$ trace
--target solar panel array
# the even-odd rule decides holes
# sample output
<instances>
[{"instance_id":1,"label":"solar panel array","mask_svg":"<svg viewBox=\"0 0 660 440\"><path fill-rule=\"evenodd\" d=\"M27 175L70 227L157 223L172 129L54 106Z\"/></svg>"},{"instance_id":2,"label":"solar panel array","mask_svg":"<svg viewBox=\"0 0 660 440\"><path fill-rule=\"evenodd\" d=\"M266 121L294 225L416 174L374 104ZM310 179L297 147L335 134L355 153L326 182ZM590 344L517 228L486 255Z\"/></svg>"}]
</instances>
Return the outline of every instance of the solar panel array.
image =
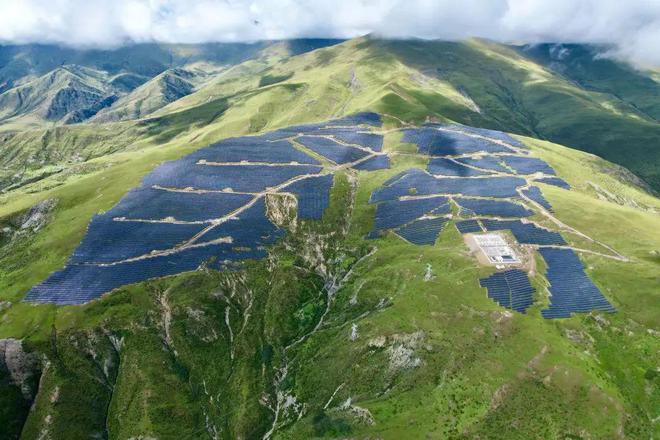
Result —
<instances>
[{"instance_id":1,"label":"solar panel array","mask_svg":"<svg viewBox=\"0 0 660 440\"><path fill-rule=\"evenodd\" d=\"M505 164L512 169L518 174L528 175L529 174L533 174L538 172L550 175L555 175L555 170L544 161L538 158L533 157L513 156L507 155L501 157Z\"/></svg>"},{"instance_id":2,"label":"solar panel array","mask_svg":"<svg viewBox=\"0 0 660 440\"><path fill-rule=\"evenodd\" d=\"M528 276L524 271L517 269L511 269L501 272L497 272L488 277L480 279L480 285L488 290L488 297L496 302L503 307L522 313L524 313L529 306L533 304L533 294L535 290L531 285Z\"/></svg>"},{"instance_id":3,"label":"solar panel array","mask_svg":"<svg viewBox=\"0 0 660 440\"><path fill-rule=\"evenodd\" d=\"M461 234L484 232L482 228L478 221L478 220L473 219L458 221L455 223L456 227Z\"/></svg>"},{"instance_id":4,"label":"solar panel array","mask_svg":"<svg viewBox=\"0 0 660 440\"><path fill-rule=\"evenodd\" d=\"M522 193L531 200L539 204L545 209L550 212L553 212L552 207L548 201L546 200L541 191L538 187L534 186L530 186L529 188L522 190Z\"/></svg>"},{"instance_id":5,"label":"solar panel array","mask_svg":"<svg viewBox=\"0 0 660 440\"><path fill-rule=\"evenodd\" d=\"M563 238L559 233L538 227L532 223L523 223L518 220L503 220L483 219L481 222L487 231L510 230L518 242L522 244L547 245L565 245L566 243Z\"/></svg>"},{"instance_id":6,"label":"solar panel array","mask_svg":"<svg viewBox=\"0 0 660 440\"><path fill-rule=\"evenodd\" d=\"M556 318L568 318L574 313L581 313L593 311L612 312L616 311L589 278L584 271L583 265L574 251L570 249L543 248L539 251L547 264L546 277L550 284L550 304L548 308L541 311L542 316L547 319Z\"/></svg>"},{"instance_id":7,"label":"solar panel array","mask_svg":"<svg viewBox=\"0 0 660 440\"><path fill-rule=\"evenodd\" d=\"M380 203L377 207L375 218L375 229L380 230L385 229L389 229L401 226L413 220L432 213L438 215L451 213L451 208L446 197L432 197L428 198L405 200L393 200Z\"/></svg>"},{"instance_id":8,"label":"solar panel array","mask_svg":"<svg viewBox=\"0 0 660 440\"><path fill-rule=\"evenodd\" d=\"M478 135L502 141L514 146L521 148L527 148L523 143L506 133L500 131L482 128L473 127L460 124L425 124L428 126L442 127L454 130Z\"/></svg>"},{"instance_id":9,"label":"solar panel array","mask_svg":"<svg viewBox=\"0 0 660 440\"><path fill-rule=\"evenodd\" d=\"M545 177L541 178L535 179L535 181L559 187L563 189L570 190L570 185L564 180L558 177Z\"/></svg>"},{"instance_id":10,"label":"solar panel array","mask_svg":"<svg viewBox=\"0 0 660 440\"><path fill-rule=\"evenodd\" d=\"M427 169L432 175L453 176L474 176L488 174L490 173L465 166L447 158L432 158L428 164Z\"/></svg>"},{"instance_id":11,"label":"solar panel array","mask_svg":"<svg viewBox=\"0 0 660 440\"><path fill-rule=\"evenodd\" d=\"M328 207L330 198L330 192L333 182L333 174L327 174L325 175L309 177L295 182L285 187L282 191L290 192L296 195L298 203L298 218L303 219L320 220L326 208Z\"/></svg>"},{"instance_id":12,"label":"solar panel array","mask_svg":"<svg viewBox=\"0 0 660 440\"><path fill-rule=\"evenodd\" d=\"M456 160L462 163L486 170L488 170L505 173L511 173L511 170L506 167L500 157L502 156L481 156L479 157L469 157L457 158Z\"/></svg>"},{"instance_id":13,"label":"solar panel array","mask_svg":"<svg viewBox=\"0 0 660 440\"><path fill-rule=\"evenodd\" d=\"M298 199L298 218L319 220L328 206L333 174L321 174L320 162L295 146L288 138L303 133L334 135L340 142L321 137L310 137L319 153L339 163L350 163L382 149L382 135L369 133L369 127L381 125L380 115L364 113L324 123L292 127L263 135L226 139L196 151L181 159L164 163L143 179L142 186L129 192L117 205L105 213L94 217L89 225L87 233L62 270L54 273L28 293L26 300L64 304L80 304L122 285L197 269L201 264L220 269L249 258L263 258L266 254L265 247L275 242L284 233L268 219L265 202L265 192L290 192ZM377 169L389 166L389 161L376 156L364 162L363 170ZM348 146L339 142L359 144L374 151Z\"/></svg>"},{"instance_id":14,"label":"solar panel array","mask_svg":"<svg viewBox=\"0 0 660 440\"><path fill-rule=\"evenodd\" d=\"M476 199L460 198L455 198L455 200L461 208L460 215L464 215L476 216L521 217L525 217L533 215L532 211L519 204L508 201L502 200Z\"/></svg>"},{"instance_id":15,"label":"solar panel array","mask_svg":"<svg viewBox=\"0 0 660 440\"><path fill-rule=\"evenodd\" d=\"M416 220L396 230L396 234L413 244L420 245L433 245L448 220L445 218L438 217L434 218L425 218Z\"/></svg>"},{"instance_id":16,"label":"solar panel array","mask_svg":"<svg viewBox=\"0 0 660 440\"><path fill-rule=\"evenodd\" d=\"M377 156L373 156L368 159L357 164L351 167L357 170L372 171L390 168L390 160L389 156L385 155L379 155Z\"/></svg>"},{"instance_id":17,"label":"solar panel array","mask_svg":"<svg viewBox=\"0 0 660 440\"><path fill-rule=\"evenodd\" d=\"M356 161L370 155L367 151L357 148L345 145L329 138L317 136L301 136L296 138L297 142L315 152L338 164L344 164Z\"/></svg>"},{"instance_id":18,"label":"solar panel array","mask_svg":"<svg viewBox=\"0 0 660 440\"><path fill-rule=\"evenodd\" d=\"M439 130L431 127L419 128L404 129L403 132L402 142L413 143L417 145L419 153L437 156L457 155L482 152L496 153L497 152L512 152L513 150L505 146L486 139L473 137L459 132Z\"/></svg>"}]
</instances>

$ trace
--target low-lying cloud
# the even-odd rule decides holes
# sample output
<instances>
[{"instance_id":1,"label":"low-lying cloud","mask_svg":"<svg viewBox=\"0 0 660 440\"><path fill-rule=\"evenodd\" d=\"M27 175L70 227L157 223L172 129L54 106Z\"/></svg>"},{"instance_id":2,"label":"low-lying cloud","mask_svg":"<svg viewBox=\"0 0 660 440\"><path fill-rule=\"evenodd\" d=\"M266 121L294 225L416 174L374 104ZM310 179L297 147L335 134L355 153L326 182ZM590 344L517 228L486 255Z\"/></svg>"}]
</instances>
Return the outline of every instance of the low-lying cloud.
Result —
<instances>
[{"instance_id":1,"label":"low-lying cloud","mask_svg":"<svg viewBox=\"0 0 660 440\"><path fill-rule=\"evenodd\" d=\"M590 43L611 45L613 54L643 65L660 66L660 0L430 0L99 0L0 0L0 42L5 44L50 43L81 47L111 47L125 44L156 41L188 43L249 41L294 38L349 38L369 33L384 37L399 38L411 37L456 40L475 36L512 43L561 42Z\"/></svg>"}]
</instances>

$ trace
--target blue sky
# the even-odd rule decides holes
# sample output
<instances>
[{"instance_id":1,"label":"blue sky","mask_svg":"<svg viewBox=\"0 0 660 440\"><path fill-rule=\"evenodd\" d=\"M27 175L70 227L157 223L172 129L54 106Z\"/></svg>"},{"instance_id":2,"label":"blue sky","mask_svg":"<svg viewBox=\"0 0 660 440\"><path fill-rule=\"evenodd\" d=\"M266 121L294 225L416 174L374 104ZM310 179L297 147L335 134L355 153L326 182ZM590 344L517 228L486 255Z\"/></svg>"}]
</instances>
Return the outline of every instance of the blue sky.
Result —
<instances>
[{"instance_id":1,"label":"blue sky","mask_svg":"<svg viewBox=\"0 0 660 440\"><path fill-rule=\"evenodd\" d=\"M457 40L474 36L515 43L556 42L600 43L614 45L611 54L643 65L660 66L660 0L334 0L330 1L258 0L247 1L239 0L0 0L0 43L52 43L75 46L111 47L124 44L155 41L171 42L248 41L305 37L327 37L348 38L370 33L385 37L397 38L410 37Z\"/></svg>"}]
</instances>

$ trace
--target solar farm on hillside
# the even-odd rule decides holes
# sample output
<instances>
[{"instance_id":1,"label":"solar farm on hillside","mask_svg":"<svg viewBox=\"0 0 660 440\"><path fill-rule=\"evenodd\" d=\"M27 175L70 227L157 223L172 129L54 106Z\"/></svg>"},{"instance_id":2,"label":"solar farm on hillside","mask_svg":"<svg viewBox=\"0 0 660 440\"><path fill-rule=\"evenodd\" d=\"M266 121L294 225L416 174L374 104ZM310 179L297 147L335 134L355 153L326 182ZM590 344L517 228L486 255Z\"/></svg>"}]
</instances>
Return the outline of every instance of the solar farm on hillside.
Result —
<instances>
[{"instance_id":1,"label":"solar farm on hillside","mask_svg":"<svg viewBox=\"0 0 660 440\"><path fill-rule=\"evenodd\" d=\"M320 221L330 200L334 174L340 170L371 172L389 169L398 152L385 150L381 117L374 113L362 113L327 122L289 127L256 136L230 138L208 146L182 158L161 165L143 179L141 186L128 192L110 211L96 215L91 221L86 234L63 268L29 291L27 301L61 304L82 304L124 285L208 267L220 270L240 269L242 260L265 258L270 247L287 231L277 224L269 211L269 197L285 194L296 199L297 219ZM539 289L533 287L518 249L545 260L544 280L550 304L539 312L545 318L565 318L577 313L594 311L611 312L616 311L585 272L580 259L560 231L539 222L539 218L555 219L551 205L543 194L542 185L553 185L568 191L570 187L547 162L533 156L524 143L505 133L453 124L434 124L394 129L404 142L414 145L416 153L408 153L426 160L426 167L403 169L371 193L369 203L376 206L373 229L367 238L375 239L392 233L414 246L433 246L444 229L452 223L465 238L473 238L494 267L493 274L476 281L497 305L525 314L538 299Z\"/></svg>"}]
</instances>

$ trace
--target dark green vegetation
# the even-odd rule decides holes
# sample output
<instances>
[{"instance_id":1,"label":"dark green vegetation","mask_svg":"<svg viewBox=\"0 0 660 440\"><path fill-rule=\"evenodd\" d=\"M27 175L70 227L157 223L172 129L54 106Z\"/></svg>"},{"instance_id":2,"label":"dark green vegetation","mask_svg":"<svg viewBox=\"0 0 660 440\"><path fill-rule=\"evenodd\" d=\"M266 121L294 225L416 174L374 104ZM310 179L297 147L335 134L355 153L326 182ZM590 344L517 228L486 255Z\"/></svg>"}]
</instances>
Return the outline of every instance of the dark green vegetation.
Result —
<instances>
[{"instance_id":1,"label":"dark green vegetation","mask_svg":"<svg viewBox=\"0 0 660 440\"><path fill-rule=\"evenodd\" d=\"M294 56L295 51L274 44L254 58L212 74L201 87L136 121L47 126L1 133L2 168L12 189L0 196L0 339L22 340L20 368L8 368L0 350L0 438L160 438L259 439L271 431L276 439L343 438L425 439L468 438L544 439L656 438L660 434L656 418L660 404L658 341L659 201L645 191L627 171L595 157L543 141L523 139L573 187L572 191L542 186L560 221L610 246L631 260L626 262L580 253L588 274L620 312L613 315L583 315L564 320L544 321L538 313L548 302L541 258L533 278L537 301L525 315L509 313L489 300L477 280L493 271L473 260L453 224L447 225L434 246L413 246L390 234L373 242L362 239L373 227L374 206L366 203L372 191L404 168L427 166L420 156L398 155L388 171L339 173L323 221L301 223L270 251L269 259L250 263L244 271L226 273L204 270L125 287L87 305L72 307L39 306L20 302L27 290L62 265L81 239L92 214L108 209L160 162L179 157L220 138L335 117L364 109L387 113L385 129L431 117L552 138L540 129L550 124L597 136L652 136L648 117L633 118L594 105L594 100L611 91L592 92L522 56L518 50L484 43L394 43L360 39ZM393 135L386 136L386 151L412 152ZM135 88L133 73L146 75L138 65L114 81ZM566 235L571 245L594 251L580 236ZM144 53L145 70L159 52ZM653 150L647 161L649 168L659 163ZM263 77L279 79L267 85L259 83ZM625 102L639 99L630 91Z\"/></svg>"}]
</instances>

